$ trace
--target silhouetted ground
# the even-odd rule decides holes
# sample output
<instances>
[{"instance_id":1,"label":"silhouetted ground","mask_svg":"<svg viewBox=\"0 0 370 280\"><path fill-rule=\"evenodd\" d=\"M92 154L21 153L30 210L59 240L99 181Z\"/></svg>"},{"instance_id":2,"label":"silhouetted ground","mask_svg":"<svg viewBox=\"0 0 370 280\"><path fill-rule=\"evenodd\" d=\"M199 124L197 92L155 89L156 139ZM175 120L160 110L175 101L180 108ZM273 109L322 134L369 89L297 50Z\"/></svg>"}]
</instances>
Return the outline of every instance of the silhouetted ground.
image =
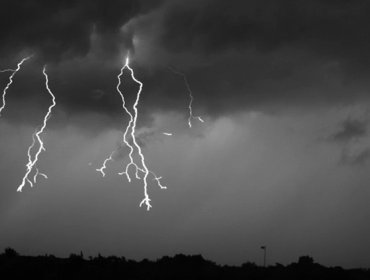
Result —
<instances>
[{"instance_id":1,"label":"silhouetted ground","mask_svg":"<svg viewBox=\"0 0 370 280\"><path fill-rule=\"evenodd\" d=\"M123 257L104 257L100 256L84 260L83 255L71 254L69 258L57 258L53 256L40 256L36 257L26 256L20 256L14 249L8 248L0 256L0 279L82 279L118 279L137 280L146 279L150 280L181 279L226 279L230 280L239 279L292 279L296 280L305 279L334 279L338 280L345 279L370 279L370 269L350 269L346 270L339 267L326 267L316 263L308 256L299 257L298 262L285 266L278 264L264 268L251 263L246 263L241 266L221 266L205 259L200 255L186 256L181 254L173 257L163 257L155 261L144 260L139 262L127 260Z\"/></svg>"}]
</instances>

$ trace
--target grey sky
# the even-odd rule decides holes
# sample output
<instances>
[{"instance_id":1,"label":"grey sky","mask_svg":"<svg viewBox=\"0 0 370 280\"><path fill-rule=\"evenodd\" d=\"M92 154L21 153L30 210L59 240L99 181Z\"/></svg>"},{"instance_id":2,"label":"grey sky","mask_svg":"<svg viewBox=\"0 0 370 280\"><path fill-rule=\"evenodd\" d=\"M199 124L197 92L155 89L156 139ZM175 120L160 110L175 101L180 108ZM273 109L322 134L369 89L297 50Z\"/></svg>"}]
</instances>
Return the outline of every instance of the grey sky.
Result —
<instances>
[{"instance_id":1,"label":"grey sky","mask_svg":"<svg viewBox=\"0 0 370 280\"><path fill-rule=\"evenodd\" d=\"M36 54L17 75L7 95L7 105L0 119L0 249L9 246L25 254L54 254L62 256L82 250L86 254L123 255L129 258L154 258L177 253L199 253L220 263L237 264L247 261L261 262L261 244L268 247L270 263L288 263L307 253L325 265L369 266L369 173L368 96L369 4L365 1L273 1L201 1L114 1L108 5L103 1L76 1L74 5L63 1L51 1L40 10L41 1L4 1L0 10L0 68L14 67L21 56L31 53ZM137 206L143 197L143 187L140 181L129 182L118 174L127 159L125 149L109 163L105 179L95 171L112 150L122 146L122 130L128 121L115 88L122 61L129 50L137 79L145 84L139 109L138 136L150 169L162 176L168 190L160 190L152 181L149 188L153 209L149 212ZM22 193L15 192L25 171L27 147L32 142L32 132L40 123L50 101L43 84L42 67L46 62L48 66L51 87L57 99L57 105L43 137L47 150L40 157L40 167L49 177L48 181L40 178L35 188L26 187ZM168 70L169 65L186 73L194 94L194 113L203 117L205 123L195 122L191 130L187 125L189 97L182 79ZM122 84L129 105L137 88L125 71ZM9 73L0 73L0 88L5 86ZM19 10L22 20L1 22L12 17ZM165 136L162 132L171 132L174 136Z\"/></svg>"}]
</instances>

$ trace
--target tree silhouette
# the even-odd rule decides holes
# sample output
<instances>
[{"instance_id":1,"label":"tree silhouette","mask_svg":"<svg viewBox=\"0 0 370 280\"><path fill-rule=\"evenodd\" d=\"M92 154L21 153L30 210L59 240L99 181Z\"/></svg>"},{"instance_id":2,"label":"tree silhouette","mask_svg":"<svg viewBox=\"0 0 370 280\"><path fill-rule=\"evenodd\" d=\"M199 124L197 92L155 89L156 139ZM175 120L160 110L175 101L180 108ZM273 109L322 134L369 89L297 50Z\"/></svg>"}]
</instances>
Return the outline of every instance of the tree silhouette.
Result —
<instances>
[{"instance_id":1,"label":"tree silhouette","mask_svg":"<svg viewBox=\"0 0 370 280\"><path fill-rule=\"evenodd\" d=\"M19 255L19 253L15 250L12 248L8 247L6 248L5 248L4 252L4 256L8 258L12 258L20 256Z\"/></svg>"},{"instance_id":2,"label":"tree silhouette","mask_svg":"<svg viewBox=\"0 0 370 280\"><path fill-rule=\"evenodd\" d=\"M92 279L126 279L137 280L141 279L162 280L191 280L210 279L214 280L245 279L257 280L278 279L292 280L301 279L309 280L324 279L347 280L354 279L361 280L370 279L370 270L358 269L352 269L348 270L337 267L330 268L315 263L311 256L300 256L297 262L286 266L279 264L262 267L250 262L246 262L240 266L221 266L211 261L204 259L202 255L190 255L179 254L172 257L165 256L155 261L146 259L139 261L127 260L123 257L110 256L106 257L100 255L96 257L83 258L83 254L72 254L67 258L60 258L47 254L36 257L19 255L13 248L6 248L4 253L0 255L0 279L51 279Z\"/></svg>"}]
</instances>

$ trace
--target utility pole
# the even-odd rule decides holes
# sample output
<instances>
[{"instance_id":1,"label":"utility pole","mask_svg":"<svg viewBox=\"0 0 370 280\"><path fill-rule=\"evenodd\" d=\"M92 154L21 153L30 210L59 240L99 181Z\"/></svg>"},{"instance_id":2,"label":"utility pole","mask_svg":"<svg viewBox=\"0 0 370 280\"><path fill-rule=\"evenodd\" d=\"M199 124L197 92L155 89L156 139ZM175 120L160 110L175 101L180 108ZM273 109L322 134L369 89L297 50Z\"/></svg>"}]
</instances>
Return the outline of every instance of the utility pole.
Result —
<instances>
[{"instance_id":1,"label":"utility pole","mask_svg":"<svg viewBox=\"0 0 370 280\"><path fill-rule=\"evenodd\" d=\"M265 245L260 247L264 252L263 259L263 267L266 267L266 258L267 248Z\"/></svg>"}]
</instances>

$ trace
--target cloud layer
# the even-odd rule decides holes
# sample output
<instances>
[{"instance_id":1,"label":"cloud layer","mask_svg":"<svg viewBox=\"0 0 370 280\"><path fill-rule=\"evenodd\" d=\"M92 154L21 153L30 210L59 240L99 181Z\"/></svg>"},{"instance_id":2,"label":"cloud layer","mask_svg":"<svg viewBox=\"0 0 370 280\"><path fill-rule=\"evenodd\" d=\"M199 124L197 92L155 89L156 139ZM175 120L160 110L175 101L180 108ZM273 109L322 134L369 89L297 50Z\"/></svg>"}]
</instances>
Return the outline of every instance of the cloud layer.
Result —
<instances>
[{"instance_id":1,"label":"cloud layer","mask_svg":"<svg viewBox=\"0 0 370 280\"><path fill-rule=\"evenodd\" d=\"M104 111L108 114L120 112L113 104L117 102L113 93L116 75L127 51L131 51L132 63L145 86L145 107L149 110L182 110L188 99L182 79L169 72L167 66L175 67L187 75L196 96L196 111L215 116L237 111L250 110L277 111L289 106L333 106L367 100L369 54L370 38L366 35L370 25L367 13L370 7L366 1L351 3L347 1L245 1L233 0L232 4L221 1L128 1L78 1L72 3L68 1L4 1L0 16L0 39L3 43L0 48L4 69L14 65L21 55L35 52L33 68L46 63L53 63L49 70L54 72L54 86L63 100L61 104L67 110Z\"/></svg>"},{"instance_id":2,"label":"cloud layer","mask_svg":"<svg viewBox=\"0 0 370 280\"><path fill-rule=\"evenodd\" d=\"M0 68L11 68L25 55L35 54L16 76L7 96L7 105L0 119L0 170L2 186L0 197L0 243L14 247L23 253L53 253L62 255L81 249L87 254L118 254L138 258L155 258L164 254L185 253L202 253L207 257L223 263L238 263L249 260L258 262L261 258L260 246L266 244L269 249L269 262L291 262L303 254L311 254L321 263L332 265L369 266L369 253L365 245L369 243L369 153L368 114L370 25L368 1L239 0L95 1L5 1L0 3ZM162 191L153 186L149 188L154 207L151 213L137 207L144 191L138 181L129 184L119 175L128 151L122 144L122 132L129 119L122 109L122 101L116 90L117 76L128 52L136 77L145 84L139 108L137 135L150 168L163 178L168 190ZM27 189L21 194L14 192L25 169L27 148L34 128L38 127L51 100L44 87L42 65L47 64L50 86L58 102L43 138L47 150L40 158L40 168L49 175L49 180L40 182L37 188ZM205 123L196 122L190 130L187 125L189 95L182 77L170 71L169 66L185 73L194 95L193 111L205 119ZM138 87L125 70L121 85L128 107L132 106ZM103 178L95 170L112 151L119 150L107 170L107 177ZM0 89L8 82L9 73L0 73ZM165 136L162 132L171 132L174 136Z\"/></svg>"}]
</instances>

